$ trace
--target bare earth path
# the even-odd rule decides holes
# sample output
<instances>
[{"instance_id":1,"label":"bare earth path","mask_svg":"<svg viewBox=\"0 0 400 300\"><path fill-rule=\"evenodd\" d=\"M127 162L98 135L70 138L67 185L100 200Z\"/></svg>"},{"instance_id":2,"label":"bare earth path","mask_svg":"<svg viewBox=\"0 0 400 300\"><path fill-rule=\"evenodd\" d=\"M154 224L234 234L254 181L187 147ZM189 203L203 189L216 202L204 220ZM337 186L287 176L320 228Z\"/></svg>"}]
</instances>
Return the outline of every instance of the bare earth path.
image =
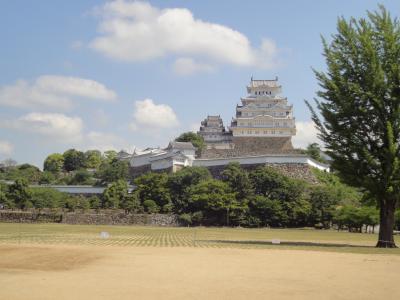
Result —
<instances>
[{"instance_id":1,"label":"bare earth path","mask_svg":"<svg viewBox=\"0 0 400 300\"><path fill-rule=\"evenodd\" d=\"M138 247L51 245L23 245L1 244L0 249L0 299L41 299L171 299L371 299L400 299L400 255L361 254L291 250L259 249Z\"/></svg>"}]
</instances>

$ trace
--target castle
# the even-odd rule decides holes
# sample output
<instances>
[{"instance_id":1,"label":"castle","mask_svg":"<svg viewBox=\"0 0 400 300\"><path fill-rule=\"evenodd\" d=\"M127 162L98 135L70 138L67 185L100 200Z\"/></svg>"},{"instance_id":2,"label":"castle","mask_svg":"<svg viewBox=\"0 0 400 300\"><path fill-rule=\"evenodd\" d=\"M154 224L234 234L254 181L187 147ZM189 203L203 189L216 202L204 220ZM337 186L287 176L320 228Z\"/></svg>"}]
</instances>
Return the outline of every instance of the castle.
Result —
<instances>
[{"instance_id":1,"label":"castle","mask_svg":"<svg viewBox=\"0 0 400 300\"><path fill-rule=\"evenodd\" d=\"M293 148L291 139L296 133L295 119L293 115L293 106L288 104L287 98L281 96L281 87L278 82L278 78L271 80L256 80L252 78L247 88L247 95L241 98L241 104L236 106L236 116L232 118L230 126L226 129L220 116L208 116L201 123L198 133L204 138L205 147L199 150L196 157L196 150L191 143L177 142L171 142L167 148L149 148L142 151L135 151L130 160L133 175L137 176L148 171L170 171L174 172L185 166L201 166L206 167L216 174L225 166L231 162L238 162L242 167L250 168L262 165L273 165L285 171L290 175L294 169L307 169L311 166L323 170L328 171L330 167L312 159Z\"/></svg>"}]
</instances>

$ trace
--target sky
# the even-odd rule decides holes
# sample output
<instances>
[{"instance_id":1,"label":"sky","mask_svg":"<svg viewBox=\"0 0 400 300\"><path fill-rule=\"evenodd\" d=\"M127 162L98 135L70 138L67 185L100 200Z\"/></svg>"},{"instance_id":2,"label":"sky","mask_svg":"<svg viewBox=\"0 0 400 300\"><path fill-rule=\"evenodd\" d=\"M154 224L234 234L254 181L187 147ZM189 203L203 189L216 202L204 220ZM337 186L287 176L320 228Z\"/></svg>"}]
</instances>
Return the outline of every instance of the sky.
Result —
<instances>
[{"instance_id":1,"label":"sky","mask_svg":"<svg viewBox=\"0 0 400 300\"><path fill-rule=\"evenodd\" d=\"M312 100L319 88L312 69L324 70L325 64L322 54L321 36L328 38L336 32L337 17L365 17L367 10L374 11L380 2L395 16L399 16L400 1L345 0L251 1L222 0L184 1L130 1L126 0L108 1L92 0L80 1L48 0L34 1L18 0L8 1L2 0L0 14L0 160L11 158L20 163L31 163L41 168L47 155L73 148L81 150L98 149L103 151L111 149L132 152L136 148L163 147L182 132L198 129L202 120L208 115L220 115L228 126L252 76L256 79L273 79L277 76L283 88L283 94L294 107L297 129L293 142L296 147L303 147L318 140L304 100Z\"/></svg>"}]
</instances>

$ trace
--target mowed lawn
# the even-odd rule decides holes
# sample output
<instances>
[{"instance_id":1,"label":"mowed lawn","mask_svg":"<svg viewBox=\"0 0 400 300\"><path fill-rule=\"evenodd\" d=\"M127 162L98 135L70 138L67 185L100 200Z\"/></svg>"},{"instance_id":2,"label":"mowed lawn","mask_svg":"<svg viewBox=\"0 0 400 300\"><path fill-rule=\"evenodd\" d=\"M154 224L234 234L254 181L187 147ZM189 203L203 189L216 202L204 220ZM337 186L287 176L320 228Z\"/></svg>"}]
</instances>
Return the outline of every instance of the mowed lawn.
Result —
<instances>
[{"instance_id":1,"label":"mowed lawn","mask_svg":"<svg viewBox=\"0 0 400 300\"><path fill-rule=\"evenodd\" d=\"M375 253L400 254L400 249L378 249L374 248L377 238L377 234L339 232L331 230L297 229L258 229L236 228L214 228L194 227L188 228L129 226L105 226L83 225L47 224L30 224L0 223L0 244L40 244L81 245L126 246L157 247L183 247L216 248L243 248L247 249L262 248L327 251L361 253ZM280 240L280 245L272 244L272 240ZM400 237L396 236L396 241L400 245Z\"/></svg>"}]
</instances>

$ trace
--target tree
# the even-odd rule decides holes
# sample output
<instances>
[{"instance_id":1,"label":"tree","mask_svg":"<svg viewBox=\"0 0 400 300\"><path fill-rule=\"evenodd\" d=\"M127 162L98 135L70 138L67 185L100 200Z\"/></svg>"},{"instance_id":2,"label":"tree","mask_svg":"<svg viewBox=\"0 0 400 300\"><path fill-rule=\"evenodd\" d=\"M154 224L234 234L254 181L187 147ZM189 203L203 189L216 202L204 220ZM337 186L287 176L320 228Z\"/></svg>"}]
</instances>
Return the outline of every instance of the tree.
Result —
<instances>
[{"instance_id":1,"label":"tree","mask_svg":"<svg viewBox=\"0 0 400 300\"><path fill-rule=\"evenodd\" d=\"M25 209L27 208L31 208L32 206L32 201L31 203L32 195L30 189L29 189L27 181L24 179L18 179L15 183L11 184L8 189L7 195L6 195L8 199L12 200L15 204L17 208Z\"/></svg>"},{"instance_id":2,"label":"tree","mask_svg":"<svg viewBox=\"0 0 400 300\"><path fill-rule=\"evenodd\" d=\"M247 172L241 168L239 163L235 162L228 164L221 173L222 181L227 182L231 189L236 193L237 199L239 202L243 202L253 194L251 183Z\"/></svg>"},{"instance_id":3,"label":"tree","mask_svg":"<svg viewBox=\"0 0 400 300\"><path fill-rule=\"evenodd\" d=\"M136 191L141 202L144 206L144 201L149 200L153 200L159 208L161 208L163 212L169 212L164 210L164 206L166 209L171 202L171 198L169 190L167 185L168 179L168 175L164 173L154 173L150 172L143 175L139 177L134 180L134 184L136 185Z\"/></svg>"},{"instance_id":4,"label":"tree","mask_svg":"<svg viewBox=\"0 0 400 300\"><path fill-rule=\"evenodd\" d=\"M317 143L312 143L307 146L306 150L303 151L304 153L312 158L317 161L324 163L326 162L324 158L321 156L321 152L322 152L319 144Z\"/></svg>"},{"instance_id":5,"label":"tree","mask_svg":"<svg viewBox=\"0 0 400 300\"><path fill-rule=\"evenodd\" d=\"M249 204L252 217L256 217L259 221L256 225L279 227L284 226L288 221L288 216L281 205L280 201L272 200L264 196L256 195L251 200Z\"/></svg>"},{"instance_id":6,"label":"tree","mask_svg":"<svg viewBox=\"0 0 400 300\"><path fill-rule=\"evenodd\" d=\"M120 180L125 180L128 178L129 170L129 162L125 161L121 161L115 158L111 161L112 162L104 161L99 168L99 171L97 172L97 176L101 179L102 183L109 183L114 182Z\"/></svg>"},{"instance_id":7,"label":"tree","mask_svg":"<svg viewBox=\"0 0 400 300\"><path fill-rule=\"evenodd\" d=\"M63 167L65 171L69 171L68 172L80 169L85 167L85 156L83 152L74 149L70 149L63 153L64 163Z\"/></svg>"},{"instance_id":8,"label":"tree","mask_svg":"<svg viewBox=\"0 0 400 300\"><path fill-rule=\"evenodd\" d=\"M117 152L114 150L108 150L104 152L104 160L109 163L110 163L117 158Z\"/></svg>"},{"instance_id":9,"label":"tree","mask_svg":"<svg viewBox=\"0 0 400 300\"><path fill-rule=\"evenodd\" d=\"M309 195L311 206L311 217L314 224L321 223L325 228L329 228L336 208L340 201L340 200L337 196L336 190L328 186L320 185L311 188Z\"/></svg>"},{"instance_id":10,"label":"tree","mask_svg":"<svg viewBox=\"0 0 400 300\"><path fill-rule=\"evenodd\" d=\"M89 150L84 153L85 159L85 167L88 168L93 169L97 169L100 165L102 161L102 156L100 151L96 150Z\"/></svg>"},{"instance_id":11,"label":"tree","mask_svg":"<svg viewBox=\"0 0 400 300\"><path fill-rule=\"evenodd\" d=\"M91 173L90 173L85 169L79 169L74 175L69 182L69 184L74 185L90 185L94 183L95 182L93 178Z\"/></svg>"},{"instance_id":12,"label":"tree","mask_svg":"<svg viewBox=\"0 0 400 300\"><path fill-rule=\"evenodd\" d=\"M53 153L46 158L44 162L44 171L48 171L54 173L59 173L62 171L64 164L64 156L61 154L57 153Z\"/></svg>"},{"instance_id":13,"label":"tree","mask_svg":"<svg viewBox=\"0 0 400 300\"><path fill-rule=\"evenodd\" d=\"M180 142L191 142L196 149L197 149L197 153L202 152L200 151L204 148L205 144L203 137L193 132L185 132L175 139L175 141Z\"/></svg>"},{"instance_id":14,"label":"tree","mask_svg":"<svg viewBox=\"0 0 400 300\"><path fill-rule=\"evenodd\" d=\"M7 197L8 192L8 188L5 184L1 184L0 182L0 205L4 208L10 209L15 207L15 203L11 199Z\"/></svg>"},{"instance_id":15,"label":"tree","mask_svg":"<svg viewBox=\"0 0 400 300\"><path fill-rule=\"evenodd\" d=\"M177 213L180 213L190 211L188 207L189 203L187 193L190 186L195 185L204 180L211 179L211 175L208 169L203 167L185 167L177 172L170 175L167 184L171 195L171 199L174 205L174 208Z\"/></svg>"},{"instance_id":16,"label":"tree","mask_svg":"<svg viewBox=\"0 0 400 300\"><path fill-rule=\"evenodd\" d=\"M45 188L39 187L41 188L32 188L30 189L31 195L31 201L33 205L33 207L38 209L40 210L44 208L55 208L62 207L68 197L68 195L51 188Z\"/></svg>"},{"instance_id":17,"label":"tree","mask_svg":"<svg viewBox=\"0 0 400 300\"><path fill-rule=\"evenodd\" d=\"M143 207L142 207L137 193L135 192L130 194L129 194L125 197L123 199L120 205L121 208L125 210L126 213L134 213L143 212Z\"/></svg>"},{"instance_id":18,"label":"tree","mask_svg":"<svg viewBox=\"0 0 400 300\"><path fill-rule=\"evenodd\" d=\"M190 199L193 205L192 206L195 211L201 211L206 212L204 217L211 219L210 221L221 224L230 225L230 214L236 209L237 205L234 192L232 192L227 184L221 181L213 179L202 181L196 185L192 186L189 191Z\"/></svg>"},{"instance_id":19,"label":"tree","mask_svg":"<svg viewBox=\"0 0 400 300\"><path fill-rule=\"evenodd\" d=\"M143 202L143 207L144 207L146 212L151 213L156 213L160 211L160 208L155 201L148 199Z\"/></svg>"},{"instance_id":20,"label":"tree","mask_svg":"<svg viewBox=\"0 0 400 300\"><path fill-rule=\"evenodd\" d=\"M120 207L120 203L123 203L128 195L128 187L126 181L122 180L117 180L119 181L114 182L108 187L104 190L103 195L103 208L117 209Z\"/></svg>"},{"instance_id":21,"label":"tree","mask_svg":"<svg viewBox=\"0 0 400 300\"><path fill-rule=\"evenodd\" d=\"M287 219L281 222L283 226L305 226L309 216L311 209L309 202L303 199L304 197L306 185L303 181L292 179L282 174L270 167L261 167L250 173L249 177L256 195L263 196L274 201L279 201L282 208L287 213Z\"/></svg>"},{"instance_id":22,"label":"tree","mask_svg":"<svg viewBox=\"0 0 400 300\"><path fill-rule=\"evenodd\" d=\"M319 100L316 100L317 109L322 119L317 114L307 101L312 114L312 118L319 132L319 137L324 143L329 155L332 159L332 168L336 170L346 183L363 188L375 199L380 209L380 227L377 247L396 247L393 236L395 206L400 197L400 24L397 18L393 20L384 7L380 5L380 10L372 13L368 12L368 19L357 20L353 18L347 21L343 18L339 19L337 28L338 32L333 36L330 44L323 40L324 50L327 66L327 72L314 71L321 89L318 93Z\"/></svg>"}]
</instances>

